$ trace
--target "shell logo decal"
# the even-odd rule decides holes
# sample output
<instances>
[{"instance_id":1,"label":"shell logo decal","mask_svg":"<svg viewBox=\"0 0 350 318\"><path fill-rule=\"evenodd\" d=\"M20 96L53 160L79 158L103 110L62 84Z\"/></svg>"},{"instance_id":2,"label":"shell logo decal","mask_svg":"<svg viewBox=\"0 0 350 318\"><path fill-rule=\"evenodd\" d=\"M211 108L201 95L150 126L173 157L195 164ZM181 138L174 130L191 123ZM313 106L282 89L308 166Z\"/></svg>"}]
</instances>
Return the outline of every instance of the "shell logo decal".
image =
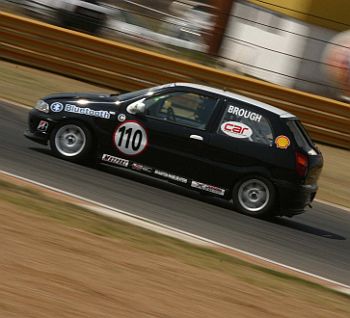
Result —
<instances>
[{"instance_id":1,"label":"shell logo decal","mask_svg":"<svg viewBox=\"0 0 350 318\"><path fill-rule=\"evenodd\" d=\"M275 142L277 148L282 149L287 149L290 145L290 141L288 137L283 135L279 135L281 136L276 137Z\"/></svg>"}]
</instances>

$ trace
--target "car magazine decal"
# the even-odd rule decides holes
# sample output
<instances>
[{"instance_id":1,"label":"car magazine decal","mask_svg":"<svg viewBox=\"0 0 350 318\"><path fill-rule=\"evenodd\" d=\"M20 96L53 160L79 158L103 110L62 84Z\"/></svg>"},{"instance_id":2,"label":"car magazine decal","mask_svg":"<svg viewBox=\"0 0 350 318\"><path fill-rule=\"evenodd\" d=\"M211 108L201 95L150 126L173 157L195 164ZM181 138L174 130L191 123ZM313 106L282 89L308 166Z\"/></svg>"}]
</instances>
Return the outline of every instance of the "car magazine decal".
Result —
<instances>
[{"instance_id":1,"label":"car magazine decal","mask_svg":"<svg viewBox=\"0 0 350 318\"><path fill-rule=\"evenodd\" d=\"M128 167L129 163L129 160L127 160L117 157L112 156L107 154L103 154L101 160L102 158L102 161L110 163L121 166L126 167Z\"/></svg>"},{"instance_id":2,"label":"car magazine decal","mask_svg":"<svg viewBox=\"0 0 350 318\"><path fill-rule=\"evenodd\" d=\"M290 145L290 141L288 137L283 135L279 135L281 136L276 137L275 142L277 148L282 149L287 149Z\"/></svg>"},{"instance_id":3,"label":"car magazine decal","mask_svg":"<svg viewBox=\"0 0 350 318\"><path fill-rule=\"evenodd\" d=\"M249 138L253 133L252 129L247 125L239 122L229 121L227 122L222 123L221 127L221 131L223 132L230 137L242 139L245 138Z\"/></svg>"},{"instance_id":4,"label":"car magazine decal","mask_svg":"<svg viewBox=\"0 0 350 318\"><path fill-rule=\"evenodd\" d=\"M260 122L262 118L262 115L260 115L251 111L249 111L245 109L230 105L228 108L227 112L236 116L246 118L256 122Z\"/></svg>"},{"instance_id":5,"label":"car magazine decal","mask_svg":"<svg viewBox=\"0 0 350 318\"><path fill-rule=\"evenodd\" d=\"M213 193L218 195L223 196L225 195L225 190L221 188L220 188L210 185L195 181L192 181L191 183L191 187L199 189L205 191Z\"/></svg>"},{"instance_id":6,"label":"car magazine decal","mask_svg":"<svg viewBox=\"0 0 350 318\"><path fill-rule=\"evenodd\" d=\"M136 121L125 121L117 127L113 136L113 141L118 150L122 153L126 155L132 156L141 154L147 148L148 142L148 137L145 129Z\"/></svg>"}]
</instances>

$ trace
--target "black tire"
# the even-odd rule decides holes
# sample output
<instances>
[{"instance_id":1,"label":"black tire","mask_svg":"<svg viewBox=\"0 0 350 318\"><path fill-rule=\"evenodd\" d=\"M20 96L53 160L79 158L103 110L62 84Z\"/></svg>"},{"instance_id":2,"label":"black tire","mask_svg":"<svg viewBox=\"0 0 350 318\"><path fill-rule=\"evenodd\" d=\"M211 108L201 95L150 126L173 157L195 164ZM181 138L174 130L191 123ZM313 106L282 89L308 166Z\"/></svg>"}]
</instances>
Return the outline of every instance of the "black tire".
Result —
<instances>
[{"instance_id":1,"label":"black tire","mask_svg":"<svg viewBox=\"0 0 350 318\"><path fill-rule=\"evenodd\" d=\"M66 122L60 125L59 125L54 128L50 136L50 146L53 152L57 157L73 162L85 162L91 157L93 148L93 137L90 131L86 126L81 123L77 122Z\"/></svg>"},{"instance_id":2,"label":"black tire","mask_svg":"<svg viewBox=\"0 0 350 318\"><path fill-rule=\"evenodd\" d=\"M264 177L260 176L250 176L242 179L235 184L233 191L233 198L234 208L243 214L258 218L267 218L271 217L276 214L274 210L276 203L276 190L274 186L271 181Z\"/></svg>"}]
</instances>

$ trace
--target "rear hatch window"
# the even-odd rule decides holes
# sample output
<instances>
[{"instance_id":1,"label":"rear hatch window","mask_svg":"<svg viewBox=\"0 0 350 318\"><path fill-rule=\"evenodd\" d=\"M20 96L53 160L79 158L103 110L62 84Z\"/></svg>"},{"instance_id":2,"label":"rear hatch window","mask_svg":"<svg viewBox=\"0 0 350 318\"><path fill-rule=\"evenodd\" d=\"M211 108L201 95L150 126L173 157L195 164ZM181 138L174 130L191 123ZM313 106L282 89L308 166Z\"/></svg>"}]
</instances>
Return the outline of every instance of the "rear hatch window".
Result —
<instances>
[{"instance_id":1,"label":"rear hatch window","mask_svg":"<svg viewBox=\"0 0 350 318\"><path fill-rule=\"evenodd\" d=\"M300 150L296 150L296 170L300 176L303 169L302 174L305 178L305 184L316 184L322 169L323 163L323 158L320 152L314 144L303 126L300 121L296 120L288 120L287 124L294 137L295 141L297 145ZM304 156L305 162L301 164L300 161ZM305 155L301 154L305 152Z\"/></svg>"},{"instance_id":2,"label":"rear hatch window","mask_svg":"<svg viewBox=\"0 0 350 318\"><path fill-rule=\"evenodd\" d=\"M317 149L303 126L299 120L290 120L286 122L288 126L293 135L296 142L299 148L304 150L307 153L311 155L315 155L318 153Z\"/></svg>"}]
</instances>

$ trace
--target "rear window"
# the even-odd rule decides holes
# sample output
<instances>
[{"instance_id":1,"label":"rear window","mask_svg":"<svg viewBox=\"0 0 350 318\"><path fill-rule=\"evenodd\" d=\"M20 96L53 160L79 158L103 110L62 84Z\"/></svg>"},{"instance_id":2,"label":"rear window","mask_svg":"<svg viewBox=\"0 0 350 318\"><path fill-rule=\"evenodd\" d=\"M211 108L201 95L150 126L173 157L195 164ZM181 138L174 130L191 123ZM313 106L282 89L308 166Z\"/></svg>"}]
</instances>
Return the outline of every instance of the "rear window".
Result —
<instances>
[{"instance_id":1,"label":"rear window","mask_svg":"<svg viewBox=\"0 0 350 318\"><path fill-rule=\"evenodd\" d=\"M314 146L312 141L308 134L303 126L300 121L296 120L290 120L286 122L288 126L293 135L298 146L299 147L307 152L314 149Z\"/></svg>"}]
</instances>

